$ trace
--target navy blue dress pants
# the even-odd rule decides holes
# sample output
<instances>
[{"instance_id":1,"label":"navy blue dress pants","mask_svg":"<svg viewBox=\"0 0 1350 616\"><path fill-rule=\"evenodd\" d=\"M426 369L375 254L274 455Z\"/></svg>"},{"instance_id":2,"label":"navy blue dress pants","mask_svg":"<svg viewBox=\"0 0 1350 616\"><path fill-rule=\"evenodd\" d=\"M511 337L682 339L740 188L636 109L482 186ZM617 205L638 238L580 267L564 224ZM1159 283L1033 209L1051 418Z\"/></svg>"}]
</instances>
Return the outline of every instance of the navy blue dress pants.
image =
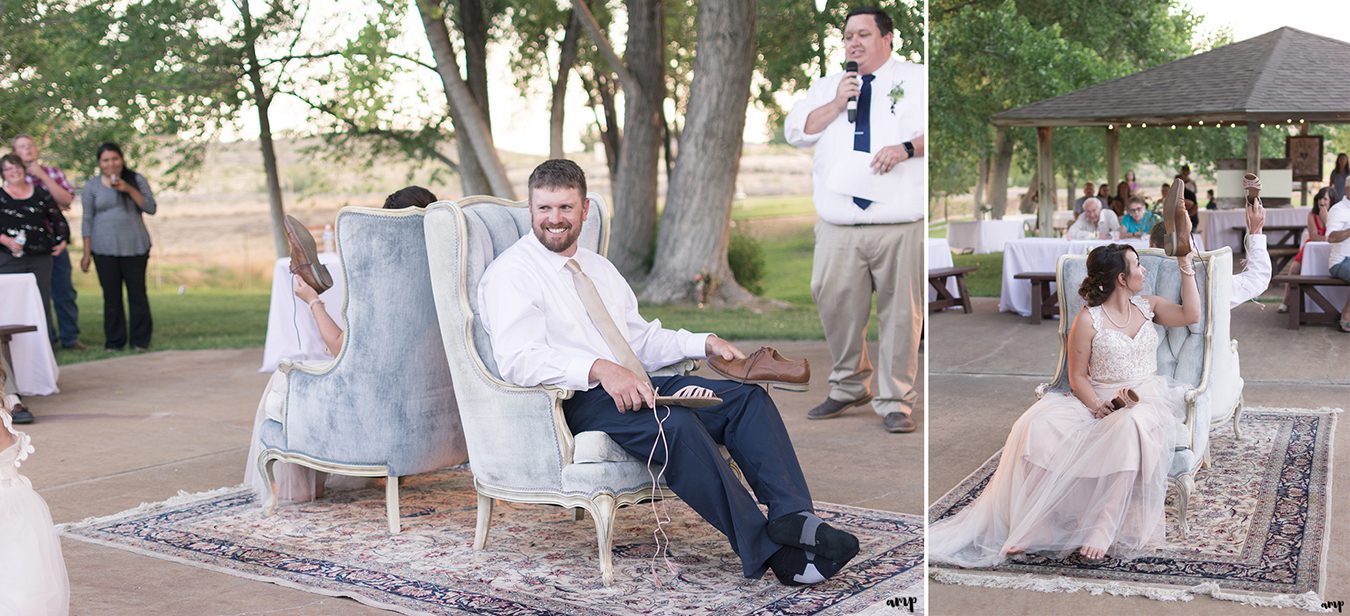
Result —
<instances>
[{"instance_id":1,"label":"navy blue dress pants","mask_svg":"<svg viewBox=\"0 0 1350 616\"><path fill-rule=\"evenodd\" d=\"M780 547L767 536L767 521L802 510L814 510L809 491L781 416L768 393L758 386L687 376L653 378L653 383L663 395L670 395L688 385L706 387L723 399L723 404L703 409L670 407L670 416L664 420L664 430L669 447L668 460L662 447L657 445L653 465L665 464L666 483L681 499L727 537L732 548L742 560L744 576L757 579L766 571L766 562ZM656 415L650 410L620 413L610 395L599 387L576 394L563 403L566 418L573 433L594 430L603 431L635 458L646 461L658 435ZM748 493L718 449L724 443L755 494ZM756 505L756 499L768 507L768 519ZM658 409L664 417L666 408Z\"/></svg>"}]
</instances>

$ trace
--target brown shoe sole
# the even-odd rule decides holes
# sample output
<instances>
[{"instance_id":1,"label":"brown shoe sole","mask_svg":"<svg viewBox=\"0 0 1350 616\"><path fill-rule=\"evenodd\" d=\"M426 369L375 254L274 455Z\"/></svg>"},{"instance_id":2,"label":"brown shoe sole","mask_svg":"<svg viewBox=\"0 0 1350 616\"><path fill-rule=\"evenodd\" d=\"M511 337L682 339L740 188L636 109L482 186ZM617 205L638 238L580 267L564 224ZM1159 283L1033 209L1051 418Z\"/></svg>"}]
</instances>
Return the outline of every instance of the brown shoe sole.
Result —
<instances>
[{"instance_id":1,"label":"brown shoe sole","mask_svg":"<svg viewBox=\"0 0 1350 616\"><path fill-rule=\"evenodd\" d=\"M752 380L739 377L720 370L710 362L707 363L708 367L717 374L729 380L745 384L760 384L769 385L781 390L796 392L805 392L809 390L809 383L795 383L773 380Z\"/></svg>"},{"instance_id":2,"label":"brown shoe sole","mask_svg":"<svg viewBox=\"0 0 1350 616\"><path fill-rule=\"evenodd\" d=\"M288 215L285 219L285 228L291 255L291 272L299 276L317 293L322 294L333 286L331 275L326 266L320 263L318 258L317 247L311 234L298 219ZM295 257L300 256L307 257L314 254L312 262L306 263ZM296 256L297 248L301 254Z\"/></svg>"}]
</instances>

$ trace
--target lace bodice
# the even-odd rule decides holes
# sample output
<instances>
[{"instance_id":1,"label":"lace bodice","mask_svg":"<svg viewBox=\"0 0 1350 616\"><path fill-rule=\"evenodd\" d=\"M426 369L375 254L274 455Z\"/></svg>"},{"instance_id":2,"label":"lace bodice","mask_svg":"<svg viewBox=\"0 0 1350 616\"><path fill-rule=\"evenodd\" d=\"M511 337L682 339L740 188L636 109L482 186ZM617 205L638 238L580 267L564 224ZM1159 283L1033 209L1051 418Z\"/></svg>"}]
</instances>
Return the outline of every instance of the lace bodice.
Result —
<instances>
[{"instance_id":1,"label":"lace bodice","mask_svg":"<svg viewBox=\"0 0 1350 616\"><path fill-rule=\"evenodd\" d=\"M1092 341L1088 372L1091 379L1100 383L1118 383L1132 381L1155 374L1157 370L1157 359L1158 335L1152 321L1154 314L1147 300L1140 296L1134 296L1130 300L1144 315L1149 322L1143 324L1133 338L1120 331L1108 327L1102 305L1088 308L1096 333Z\"/></svg>"}]
</instances>

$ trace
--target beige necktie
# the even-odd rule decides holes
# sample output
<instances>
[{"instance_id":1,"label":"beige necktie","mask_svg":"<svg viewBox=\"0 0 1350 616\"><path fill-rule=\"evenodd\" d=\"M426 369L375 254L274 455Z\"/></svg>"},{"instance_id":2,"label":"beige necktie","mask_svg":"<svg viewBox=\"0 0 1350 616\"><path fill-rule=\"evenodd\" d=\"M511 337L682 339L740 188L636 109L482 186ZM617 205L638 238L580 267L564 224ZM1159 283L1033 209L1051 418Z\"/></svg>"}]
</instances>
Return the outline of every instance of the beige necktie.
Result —
<instances>
[{"instance_id":1,"label":"beige necktie","mask_svg":"<svg viewBox=\"0 0 1350 616\"><path fill-rule=\"evenodd\" d=\"M576 259L569 259L566 266L572 273L575 286L579 296L592 321L596 326L610 350L624 367L632 371L650 384L650 380L641 363L636 356L626 338L621 332L606 309L594 283L582 270Z\"/></svg>"}]
</instances>

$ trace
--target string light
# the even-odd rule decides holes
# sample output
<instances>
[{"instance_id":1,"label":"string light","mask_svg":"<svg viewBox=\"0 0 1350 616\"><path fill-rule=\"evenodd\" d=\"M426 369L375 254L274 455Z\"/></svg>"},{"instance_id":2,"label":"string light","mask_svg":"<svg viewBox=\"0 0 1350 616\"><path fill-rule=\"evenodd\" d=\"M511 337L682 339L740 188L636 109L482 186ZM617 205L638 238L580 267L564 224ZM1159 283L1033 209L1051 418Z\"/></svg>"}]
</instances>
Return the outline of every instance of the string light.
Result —
<instances>
[{"instance_id":1,"label":"string light","mask_svg":"<svg viewBox=\"0 0 1350 616\"><path fill-rule=\"evenodd\" d=\"M1194 126L1188 125L1186 126L1187 130L1192 130Z\"/></svg>"},{"instance_id":2,"label":"string light","mask_svg":"<svg viewBox=\"0 0 1350 616\"><path fill-rule=\"evenodd\" d=\"M1141 128L1147 128L1147 123L1141 123Z\"/></svg>"},{"instance_id":3,"label":"string light","mask_svg":"<svg viewBox=\"0 0 1350 616\"><path fill-rule=\"evenodd\" d=\"M1204 120L1200 120L1199 123L1200 126L1204 126L1205 123Z\"/></svg>"},{"instance_id":4,"label":"string light","mask_svg":"<svg viewBox=\"0 0 1350 616\"><path fill-rule=\"evenodd\" d=\"M1108 130L1114 130L1114 125L1112 124L1108 124Z\"/></svg>"}]
</instances>

